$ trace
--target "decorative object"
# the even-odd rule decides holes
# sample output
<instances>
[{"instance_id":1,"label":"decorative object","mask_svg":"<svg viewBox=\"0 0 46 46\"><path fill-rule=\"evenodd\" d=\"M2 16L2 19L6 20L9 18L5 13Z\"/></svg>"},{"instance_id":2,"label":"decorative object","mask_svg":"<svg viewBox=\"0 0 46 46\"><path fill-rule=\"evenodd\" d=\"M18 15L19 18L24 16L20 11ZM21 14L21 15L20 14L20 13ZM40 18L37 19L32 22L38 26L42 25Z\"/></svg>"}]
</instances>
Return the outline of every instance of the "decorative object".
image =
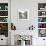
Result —
<instances>
[{"instance_id":1,"label":"decorative object","mask_svg":"<svg viewBox=\"0 0 46 46\"><path fill-rule=\"evenodd\" d=\"M46 28L46 23L38 23L38 28Z\"/></svg>"},{"instance_id":2,"label":"decorative object","mask_svg":"<svg viewBox=\"0 0 46 46\"><path fill-rule=\"evenodd\" d=\"M8 23L0 23L0 35L5 35L5 37L8 37Z\"/></svg>"},{"instance_id":3,"label":"decorative object","mask_svg":"<svg viewBox=\"0 0 46 46\"><path fill-rule=\"evenodd\" d=\"M28 35L19 35L23 42L25 41L26 46L27 45L32 45L32 36ZM28 42L29 42L30 43L28 43ZM27 43L27 44L26 44L26 43Z\"/></svg>"},{"instance_id":4,"label":"decorative object","mask_svg":"<svg viewBox=\"0 0 46 46\"><path fill-rule=\"evenodd\" d=\"M5 10L8 10L8 6L5 6Z\"/></svg>"},{"instance_id":5,"label":"decorative object","mask_svg":"<svg viewBox=\"0 0 46 46\"><path fill-rule=\"evenodd\" d=\"M42 12L42 15L45 15L45 12Z\"/></svg>"},{"instance_id":6,"label":"decorative object","mask_svg":"<svg viewBox=\"0 0 46 46\"><path fill-rule=\"evenodd\" d=\"M8 11L0 11L0 16L8 16Z\"/></svg>"},{"instance_id":7,"label":"decorative object","mask_svg":"<svg viewBox=\"0 0 46 46\"><path fill-rule=\"evenodd\" d=\"M28 46L32 45L32 36L30 35L22 35L16 34L15 37L15 45L18 46Z\"/></svg>"},{"instance_id":8,"label":"decorative object","mask_svg":"<svg viewBox=\"0 0 46 46\"><path fill-rule=\"evenodd\" d=\"M11 24L11 30L16 30L16 26L12 23Z\"/></svg>"},{"instance_id":9,"label":"decorative object","mask_svg":"<svg viewBox=\"0 0 46 46\"><path fill-rule=\"evenodd\" d=\"M46 17L38 17L38 22L46 22Z\"/></svg>"},{"instance_id":10,"label":"decorative object","mask_svg":"<svg viewBox=\"0 0 46 46\"><path fill-rule=\"evenodd\" d=\"M46 37L46 29L39 29L39 37Z\"/></svg>"},{"instance_id":11,"label":"decorative object","mask_svg":"<svg viewBox=\"0 0 46 46\"><path fill-rule=\"evenodd\" d=\"M0 22L8 22L8 17L0 17Z\"/></svg>"},{"instance_id":12,"label":"decorative object","mask_svg":"<svg viewBox=\"0 0 46 46\"><path fill-rule=\"evenodd\" d=\"M1 11L1 7L0 5L0 9Z\"/></svg>"},{"instance_id":13,"label":"decorative object","mask_svg":"<svg viewBox=\"0 0 46 46\"><path fill-rule=\"evenodd\" d=\"M27 9L18 9L19 19L29 19L29 10Z\"/></svg>"},{"instance_id":14,"label":"decorative object","mask_svg":"<svg viewBox=\"0 0 46 46\"><path fill-rule=\"evenodd\" d=\"M35 27L32 25L30 27L29 25L29 30L34 30Z\"/></svg>"},{"instance_id":15,"label":"decorative object","mask_svg":"<svg viewBox=\"0 0 46 46\"><path fill-rule=\"evenodd\" d=\"M0 3L0 10L8 10L8 3Z\"/></svg>"},{"instance_id":16,"label":"decorative object","mask_svg":"<svg viewBox=\"0 0 46 46\"><path fill-rule=\"evenodd\" d=\"M38 3L38 10L45 10L46 8L46 3Z\"/></svg>"}]
</instances>

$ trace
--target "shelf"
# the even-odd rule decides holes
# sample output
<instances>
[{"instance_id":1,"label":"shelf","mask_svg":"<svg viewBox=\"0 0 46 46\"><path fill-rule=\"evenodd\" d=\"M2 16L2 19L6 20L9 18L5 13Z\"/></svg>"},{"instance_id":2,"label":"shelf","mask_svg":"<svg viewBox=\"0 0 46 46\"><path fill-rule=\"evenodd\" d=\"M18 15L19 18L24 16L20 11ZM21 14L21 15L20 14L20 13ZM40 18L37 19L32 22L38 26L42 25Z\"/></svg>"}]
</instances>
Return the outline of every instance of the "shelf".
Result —
<instances>
[{"instance_id":1,"label":"shelf","mask_svg":"<svg viewBox=\"0 0 46 46\"><path fill-rule=\"evenodd\" d=\"M37 28L40 29L46 29L46 28Z\"/></svg>"},{"instance_id":2,"label":"shelf","mask_svg":"<svg viewBox=\"0 0 46 46\"><path fill-rule=\"evenodd\" d=\"M38 3L38 36L41 37L46 37L46 3Z\"/></svg>"},{"instance_id":3,"label":"shelf","mask_svg":"<svg viewBox=\"0 0 46 46\"><path fill-rule=\"evenodd\" d=\"M1 17L9 17L7 16L0 16Z\"/></svg>"},{"instance_id":4,"label":"shelf","mask_svg":"<svg viewBox=\"0 0 46 46\"><path fill-rule=\"evenodd\" d=\"M8 19L8 3L0 3L0 28L1 32L0 30L0 35L5 35L5 37L8 37L8 22L9 24Z\"/></svg>"},{"instance_id":5,"label":"shelf","mask_svg":"<svg viewBox=\"0 0 46 46\"><path fill-rule=\"evenodd\" d=\"M46 22L37 22L40 23L46 23Z\"/></svg>"},{"instance_id":6,"label":"shelf","mask_svg":"<svg viewBox=\"0 0 46 46\"><path fill-rule=\"evenodd\" d=\"M42 16L37 16L40 17L46 17L46 15Z\"/></svg>"},{"instance_id":7,"label":"shelf","mask_svg":"<svg viewBox=\"0 0 46 46\"><path fill-rule=\"evenodd\" d=\"M40 11L46 11L46 10L37 10Z\"/></svg>"},{"instance_id":8,"label":"shelf","mask_svg":"<svg viewBox=\"0 0 46 46\"><path fill-rule=\"evenodd\" d=\"M1 11L9 11L7 10L0 10Z\"/></svg>"},{"instance_id":9,"label":"shelf","mask_svg":"<svg viewBox=\"0 0 46 46\"><path fill-rule=\"evenodd\" d=\"M1 23L9 23L7 22L0 22Z\"/></svg>"}]
</instances>

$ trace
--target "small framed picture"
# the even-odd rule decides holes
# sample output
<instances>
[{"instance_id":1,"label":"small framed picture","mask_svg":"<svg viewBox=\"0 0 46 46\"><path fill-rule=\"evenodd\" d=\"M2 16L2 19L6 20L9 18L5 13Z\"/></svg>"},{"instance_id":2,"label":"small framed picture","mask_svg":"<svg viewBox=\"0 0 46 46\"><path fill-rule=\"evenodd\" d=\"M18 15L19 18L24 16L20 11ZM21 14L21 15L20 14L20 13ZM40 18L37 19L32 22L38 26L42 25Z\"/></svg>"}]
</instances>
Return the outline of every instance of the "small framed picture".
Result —
<instances>
[{"instance_id":1,"label":"small framed picture","mask_svg":"<svg viewBox=\"0 0 46 46\"><path fill-rule=\"evenodd\" d=\"M21 19L25 20L29 19L29 10L27 9L18 9L18 10L19 19L23 20Z\"/></svg>"}]
</instances>

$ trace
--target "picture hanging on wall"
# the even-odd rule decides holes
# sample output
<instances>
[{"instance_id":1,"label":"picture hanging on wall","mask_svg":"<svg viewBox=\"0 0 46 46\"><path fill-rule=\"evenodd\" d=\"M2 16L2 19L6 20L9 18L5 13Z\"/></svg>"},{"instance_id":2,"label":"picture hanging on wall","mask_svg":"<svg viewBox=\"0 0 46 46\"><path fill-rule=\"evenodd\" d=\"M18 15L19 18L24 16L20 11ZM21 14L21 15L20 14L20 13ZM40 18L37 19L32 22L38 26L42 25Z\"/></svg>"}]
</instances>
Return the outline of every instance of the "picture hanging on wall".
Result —
<instances>
[{"instance_id":1,"label":"picture hanging on wall","mask_svg":"<svg viewBox=\"0 0 46 46\"><path fill-rule=\"evenodd\" d=\"M25 20L29 19L29 10L27 9L18 9L19 19L27 19Z\"/></svg>"}]
</instances>

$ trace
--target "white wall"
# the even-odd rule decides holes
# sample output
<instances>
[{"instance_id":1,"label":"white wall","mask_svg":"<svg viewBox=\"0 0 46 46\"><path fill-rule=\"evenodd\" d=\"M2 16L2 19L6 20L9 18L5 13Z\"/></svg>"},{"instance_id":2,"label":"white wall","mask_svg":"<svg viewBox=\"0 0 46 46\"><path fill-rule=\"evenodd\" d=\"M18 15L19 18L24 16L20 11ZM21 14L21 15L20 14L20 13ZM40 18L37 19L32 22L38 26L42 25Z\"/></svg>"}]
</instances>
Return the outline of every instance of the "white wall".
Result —
<instances>
[{"instance_id":1,"label":"white wall","mask_svg":"<svg viewBox=\"0 0 46 46\"><path fill-rule=\"evenodd\" d=\"M37 27L37 20L38 10L37 12L38 8L38 3L41 3L39 2L44 3L46 2L46 0L11 0L11 22L13 22L16 26L17 30L27 30L29 27L30 26L33 24L35 27L36 29ZM28 9L29 11L29 20L19 20L18 15L19 17L18 13L18 9Z\"/></svg>"},{"instance_id":2,"label":"white wall","mask_svg":"<svg viewBox=\"0 0 46 46\"><path fill-rule=\"evenodd\" d=\"M29 26L31 26L33 24L35 26L35 32L37 33L34 36L36 36L37 35L38 36L38 30L37 30L38 24L37 23L39 22L37 21L37 16L38 16L38 3L45 3L46 2L46 0L11 0L11 22L13 22L16 25L17 30L27 30L29 28ZM18 9L29 9L29 20L20 20L18 19ZM38 43L42 43L43 41L41 39L43 38L38 38L37 40L35 38L33 38L33 44L34 46L38 46ZM19 31L18 31L19 32ZM33 33L34 34L34 33ZM37 38L37 37L36 37ZM41 40L41 41L40 40ZM40 45L39 45L40 46Z\"/></svg>"},{"instance_id":3,"label":"white wall","mask_svg":"<svg viewBox=\"0 0 46 46\"><path fill-rule=\"evenodd\" d=\"M11 3L11 14L12 18L11 16L12 21L16 26L17 30L25 30L29 28L29 26L33 25L32 24L36 26L37 20L37 2L36 1L26 0L12 0ZM29 20L19 20L18 15L18 9L28 9L29 11Z\"/></svg>"}]
</instances>

